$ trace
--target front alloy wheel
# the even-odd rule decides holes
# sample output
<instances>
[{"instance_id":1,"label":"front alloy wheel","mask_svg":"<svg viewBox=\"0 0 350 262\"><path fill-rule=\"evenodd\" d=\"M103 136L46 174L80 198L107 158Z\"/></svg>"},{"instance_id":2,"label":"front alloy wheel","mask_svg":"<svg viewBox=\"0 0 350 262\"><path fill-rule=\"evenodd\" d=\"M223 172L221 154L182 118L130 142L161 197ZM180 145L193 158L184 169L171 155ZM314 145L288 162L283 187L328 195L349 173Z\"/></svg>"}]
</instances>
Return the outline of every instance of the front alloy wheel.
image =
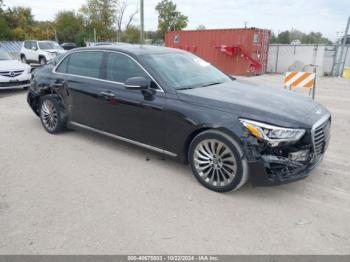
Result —
<instances>
[{"instance_id":1,"label":"front alloy wheel","mask_svg":"<svg viewBox=\"0 0 350 262\"><path fill-rule=\"evenodd\" d=\"M217 192L226 192L237 189L243 185L247 180L247 160L241 159L240 155L242 151L237 143L229 136L221 132L212 130L214 131L206 131L198 135L192 142L190 147L189 156L190 163L194 174L198 181L206 187Z\"/></svg>"},{"instance_id":2,"label":"front alloy wheel","mask_svg":"<svg viewBox=\"0 0 350 262\"><path fill-rule=\"evenodd\" d=\"M213 186L219 186L221 187L230 184L234 179L237 172L237 162L235 157L233 153L230 148L220 141L215 139L207 139L200 142L196 147L194 153L194 164L197 172L201 177L204 181Z\"/></svg>"}]
</instances>

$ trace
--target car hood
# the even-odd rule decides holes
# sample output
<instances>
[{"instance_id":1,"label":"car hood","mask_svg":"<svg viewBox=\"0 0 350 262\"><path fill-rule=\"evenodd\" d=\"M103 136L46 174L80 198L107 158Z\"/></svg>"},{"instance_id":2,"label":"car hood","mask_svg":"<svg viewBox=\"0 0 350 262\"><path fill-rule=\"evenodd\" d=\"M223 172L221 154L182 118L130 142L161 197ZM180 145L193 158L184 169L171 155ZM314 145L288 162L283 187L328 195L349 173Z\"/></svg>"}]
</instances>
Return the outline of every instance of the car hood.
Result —
<instances>
[{"instance_id":1,"label":"car hood","mask_svg":"<svg viewBox=\"0 0 350 262\"><path fill-rule=\"evenodd\" d=\"M296 127L309 128L319 119L325 114L329 114L328 110L310 98L303 96L282 88L276 88L265 86L250 85L237 80L217 85L191 89L178 91L179 99L189 103L195 104L206 107L209 107L225 111L233 112L236 116L287 127Z\"/></svg>"},{"instance_id":2,"label":"car hood","mask_svg":"<svg viewBox=\"0 0 350 262\"><path fill-rule=\"evenodd\" d=\"M0 60L0 71L10 71L21 70L25 70L29 68L29 66L17 60Z\"/></svg>"}]
</instances>

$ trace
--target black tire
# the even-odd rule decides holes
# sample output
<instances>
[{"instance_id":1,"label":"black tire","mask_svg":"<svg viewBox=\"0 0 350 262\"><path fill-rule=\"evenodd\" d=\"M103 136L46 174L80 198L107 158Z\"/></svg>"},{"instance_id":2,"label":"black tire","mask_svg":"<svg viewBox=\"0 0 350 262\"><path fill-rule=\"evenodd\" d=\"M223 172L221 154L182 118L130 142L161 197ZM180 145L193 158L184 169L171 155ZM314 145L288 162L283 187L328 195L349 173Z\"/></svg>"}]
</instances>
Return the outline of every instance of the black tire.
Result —
<instances>
[{"instance_id":1,"label":"black tire","mask_svg":"<svg viewBox=\"0 0 350 262\"><path fill-rule=\"evenodd\" d=\"M39 64L41 65L45 65L47 62L46 58L44 57L39 57Z\"/></svg>"},{"instance_id":2,"label":"black tire","mask_svg":"<svg viewBox=\"0 0 350 262\"><path fill-rule=\"evenodd\" d=\"M39 114L41 121L42 124L46 131L52 134L57 133L65 129L66 127L65 114L60 102L57 96L55 95L46 95L41 98L40 103L40 109ZM49 115L49 114L51 114L51 119Z\"/></svg>"},{"instance_id":3,"label":"black tire","mask_svg":"<svg viewBox=\"0 0 350 262\"><path fill-rule=\"evenodd\" d=\"M197 135L191 142L189 150L189 160L194 176L202 185L211 190L218 192L227 192L238 189L245 184L248 179L248 167L247 160L243 157L243 151L239 144L230 136L222 132L215 130L207 130Z\"/></svg>"},{"instance_id":4,"label":"black tire","mask_svg":"<svg viewBox=\"0 0 350 262\"><path fill-rule=\"evenodd\" d=\"M25 56L26 55L21 55L21 62L25 64L28 64L28 62Z\"/></svg>"}]
</instances>

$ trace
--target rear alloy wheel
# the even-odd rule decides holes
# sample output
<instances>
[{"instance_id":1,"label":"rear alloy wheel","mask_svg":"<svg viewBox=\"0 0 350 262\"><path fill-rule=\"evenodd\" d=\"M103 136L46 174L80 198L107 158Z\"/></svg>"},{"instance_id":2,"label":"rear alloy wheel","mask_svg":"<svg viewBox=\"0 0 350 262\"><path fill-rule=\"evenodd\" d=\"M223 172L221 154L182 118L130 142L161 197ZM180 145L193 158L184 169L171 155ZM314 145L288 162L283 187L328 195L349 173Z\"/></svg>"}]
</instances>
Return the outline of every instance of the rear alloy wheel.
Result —
<instances>
[{"instance_id":1,"label":"rear alloy wheel","mask_svg":"<svg viewBox=\"0 0 350 262\"><path fill-rule=\"evenodd\" d=\"M45 65L47 62L45 57L40 57L39 61L40 65Z\"/></svg>"},{"instance_id":2,"label":"rear alloy wheel","mask_svg":"<svg viewBox=\"0 0 350 262\"><path fill-rule=\"evenodd\" d=\"M246 160L241 160L240 155L241 150L236 142L231 138L225 134L217 131L207 131L198 135L191 144L190 149L190 161L193 172L198 181L206 187L217 192L226 192L238 189L240 187L247 181L247 165Z\"/></svg>"},{"instance_id":3,"label":"rear alloy wheel","mask_svg":"<svg viewBox=\"0 0 350 262\"><path fill-rule=\"evenodd\" d=\"M46 130L50 133L55 133L60 131L64 128L64 124L61 118L61 114L59 104L57 100L51 96L46 96L42 99L40 111L40 116L42 124Z\"/></svg>"},{"instance_id":4,"label":"rear alloy wheel","mask_svg":"<svg viewBox=\"0 0 350 262\"><path fill-rule=\"evenodd\" d=\"M27 61L25 56L23 54L21 57L21 62L25 64L27 64Z\"/></svg>"}]
</instances>

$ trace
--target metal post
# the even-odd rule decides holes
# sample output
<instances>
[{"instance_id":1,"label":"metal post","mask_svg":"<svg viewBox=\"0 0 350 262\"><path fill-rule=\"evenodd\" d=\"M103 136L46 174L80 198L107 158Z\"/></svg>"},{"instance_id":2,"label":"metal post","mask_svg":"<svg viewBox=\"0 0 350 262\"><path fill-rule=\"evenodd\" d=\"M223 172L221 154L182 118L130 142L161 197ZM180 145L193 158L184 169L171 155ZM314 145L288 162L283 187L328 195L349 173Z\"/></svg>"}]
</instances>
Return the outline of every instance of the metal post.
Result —
<instances>
[{"instance_id":1,"label":"metal post","mask_svg":"<svg viewBox=\"0 0 350 262\"><path fill-rule=\"evenodd\" d=\"M341 47L339 60L337 66L336 76L340 76L344 65L343 58L344 50L346 42L349 29L350 25L350 18L349 16L348 20L345 32L344 31L344 36L342 42Z\"/></svg>"},{"instance_id":2,"label":"metal post","mask_svg":"<svg viewBox=\"0 0 350 262\"><path fill-rule=\"evenodd\" d=\"M334 45L334 53L332 65L331 72L332 76L335 76L336 75L337 57L338 49L338 45Z\"/></svg>"},{"instance_id":3,"label":"metal post","mask_svg":"<svg viewBox=\"0 0 350 262\"><path fill-rule=\"evenodd\" d=\"M54 27L55 40L58 44L58 38L56 29Z\"/></svg>"},{"instance_id":4,"label":"metal post","mask_svg":"<svg viewBox=\"0 0 350 262\"><path fill-rule=\"evenodd\" d=\"M346 61L348 54L349 47L347 45L346 50L344 56L344 58L341 64L340 75L341 76L343 76L343 73Z\"/></svg>"},{"instance_id":5,"label":"metal post","mask_svg":"<svg viewBox=\"0 0 350 262\"><path fill-rule=\"evenodd\" d=\"M312 98L314 101L315 97L316 87L317 73L317 69L316 65L314 65L314 69L315 77L314 84L312 90Z\"/></svg>"},{"instance_id":6,"label":"metal post","mask_svg":"<svg viewBox=\"0 0 350 262\"><path fill-rule=\"evenodd\" d=\"M143 44L144 44L144 1L142 0L140 0L140 22L141 26L140 31L140 43Z\"/></svg>"},{"instance_id":7,"label":"metal post","mask_svg":"<svg viewBox=\"0 0 350 262\"><path fill-rule=\"evenodd\" d=\"M277 49L276 60L275 69L275 73L277 73L278 66L279 52L279 45L277 45Z\"/></svg>"}]
</instances>

